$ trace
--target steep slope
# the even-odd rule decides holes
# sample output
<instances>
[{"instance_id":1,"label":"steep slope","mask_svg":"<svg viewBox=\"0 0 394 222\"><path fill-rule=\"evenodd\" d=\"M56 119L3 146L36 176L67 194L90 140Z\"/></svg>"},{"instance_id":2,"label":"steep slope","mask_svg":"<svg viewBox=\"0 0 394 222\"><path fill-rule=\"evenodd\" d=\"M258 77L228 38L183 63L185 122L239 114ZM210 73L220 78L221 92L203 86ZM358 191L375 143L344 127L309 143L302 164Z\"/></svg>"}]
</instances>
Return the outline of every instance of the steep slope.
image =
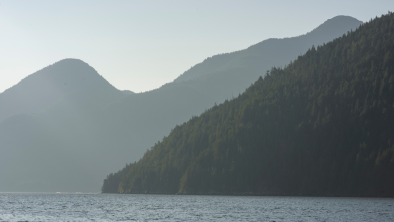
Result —
<instances>
[{"instance_id":1,"label":"steep slope","mask_svg":"<svg viewBox=\"0 0 394 222\"><path fill-rule=\"evenodd\" d=\"M118 90L111 85L92 68L87 64L80 60L74 59L65 59L34 73L30 75L14 86L0 94L0 122L9 117L17 114L26 113L36 113L41 111L69 94L79 92L105 91L110 96L114 97L119 96ZM76 103L78 102L78 98L74 98ZM80 102L83 99L79 97Z\"/></svg>"},{"instance_id":2,"label":"steep slope","mask_svg":"<svg viewBox=\"0 0 394 222\"><path fill-rule=\"evenodd\" d=\"M216 103L219 104L241 93L261 76L265 75L266 71L276 64L284 65L288 63L299 55L306 52L313 44L320 45L343 35L351 29L355 30L362 22L348 16L339 16L329 20L310 33L300 37L284 39L267 40L240 52L242 56L237 56L232 60L227 58L240 53L238 52L215 56L195 66L173 82L152 91L140 94L131 95L124 101L112 104L106 115L122 118L107 124L122 131L122 136L113 137L112 141L117 142L124 152L128 153L123 160L133 162L139 159L147 149L170 132L175 125L185 122L192 116L197 116ZM271 57L270 53L275 53L275 57ZM109 144L104 140L101 144ZM272 46L271 42L276 42Z\"/></svg>"},{"instance_id":3,"label":"steep slope","mask_svg":"<svg viewBox=\"0 0 394 222\"><path fill-rule=\"evenodd\" d=\"M245 69L245 71L241 72L244 78L253 78L253 82L258 78L260 73L269 70L272 66L279 67L287 64L298 56L303 54L313 45L321 45L341 36L351 30L354 30L362 24L362 22L354 18L347 16L337 16L326 21L321 25L312 31L304 35L296 37L280 39L271 39L265 40L246 49L235 52L212 56L201 63L194 66L175 79L174 82L182 82L204 76L225 73L234 69ZM240 88L241 92L246 88Z\"/></svg>"},{"instance_id":4,"label":"steep slope","mask_svg":"<svg viewBox=\"0 0 394 222\"><path fill-rule=\"evenodd\" d=\"M111 85L86 63L75 59L65 59L41 70L23 79L20 83L0 94L0 115L3 119L0 123L0 191L86 191L93 190L90 178L93 174L97 179L101 174L90 171L90 167L99 167L90 153L98 152L90 145L90 141L95 140L96 114L115 101L125 98L126 96Z\"/></svg>"},{"instance_id":5,"label":"steep slope","mask_svg":"<svg viewBox=\"0 0 394 222\"><path fill-rule=\"evenodd\" d=\"M144 157L138 162L128 165L122 171L109 175L104 181L102 192L139 193L212 193L225 194L242 193L288 195L349 196L394 196L392 188L394 184L394 47L394 12L365 24L350 34L316 49L314 47L284 69L272 68L269 74L256 82L244 93L235 99L214 107L202 114L177 127L166 137L145 153Z\"/></svg>"},{"instance_id":6,"label":"steep slope","mask_svg":"<svg viewBox=\"0 0 394 222\"><path fill-rule=\"evenodd\" d=\"M269 69L271 65L262 68L255 65L269 62L271 58L256 55L264 54L268 46L263 42L264 47L253 46L254 51L246 50L252 57L245 56L237 60L239 64L186 81L175 81L150 92L135 94L129 91L120 91L114 88L91 67L79 60L66 59L33 74L0 95L0 148L3 155L0 156L0 191L99 191L102 179L106 175L119 169L127 163L136 161L142 157L146 149L170 133L172 128L186 121L192 116L197 116L216 103L218 104L241 93ZM355 18L339 17L341 21L331 25L330 36L338 37L360 24ZM280 58L288 56L288 62L307 50L313 43L322 44L328 37L324 35L317 38L313 37L314 42L303 48L304 51L282 51ZM274 41L288 41L287 38ZM344 24L348 29L342 29ZM353 22L347 23L348 18Z\"/></svg>"}]
</instances>

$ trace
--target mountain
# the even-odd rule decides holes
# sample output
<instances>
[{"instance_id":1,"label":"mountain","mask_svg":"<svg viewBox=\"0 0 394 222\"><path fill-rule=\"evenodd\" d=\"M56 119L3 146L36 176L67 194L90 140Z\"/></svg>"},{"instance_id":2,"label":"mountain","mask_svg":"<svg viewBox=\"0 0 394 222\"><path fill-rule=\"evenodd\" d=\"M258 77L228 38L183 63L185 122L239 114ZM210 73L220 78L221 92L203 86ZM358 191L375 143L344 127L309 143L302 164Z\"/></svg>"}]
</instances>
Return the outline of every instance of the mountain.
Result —
<instances>
[{"instance_id":1,"label":"mountain","mask_svg":"<svg viewBox=\"0 0 394 222\"><path fill-rule=\"evenodd\" d=\"M102 180L105 176L142 157L146 150L171 132L173 128L194 116L199 115L216 103L219 104L241 93L276 63L269 65L271 51L267 48L273 40L267 40L245 50L248 55L239 57L225 66L230 68L221 68L218 72L215 67L229 55L217 55L209 64L217 71L211 72L207 67L194 77L180 81L183 75L173 82L164 85L158 89L143 93L133 93L129 91L119 91L112 86L91 67L80 60L70 59L63 60L32 74L13 87L0 94L0 147L2 155L0 157L0 191L60 191L99 192ZM359 26L361 22L353 18L340 16L326 22L304 37L311 41L298 51L280 48L282 54L278 58L286 57L289 61L283 61L283 65L305 52L314 44L321 45L329 40L327 36L339 37L348 31ZM274 48L294 38L274 40L280 42ZM205 66L206 61L194 67ZM319 35L312 33L324 33Z\"/></svg>"},{"instance_id":2,"label":"mountain","mask_svg":"<svg viewBox=\"0 0 394 222\"><path fill-rule=\"evenodd\" d=\"M123 101L112 104L108 111L110 116L123 117L104 124L110 128L117 128L124 132L121 136L109 138L99 143L108 145L116 143L127 153L124 157L122 164L135 161L142 157L147 148L151 147L154 143L162 139L164 135L168 135L175 126L184 122L192 117L200 114L215 104L219 104L241 93L274 65L284 65L295 59L301 54L306 52L313 44L317 46L341 36L352 30L354 30L363 23L349 16L339 16L327 21L311 32L301 37L283 39L267 40L241 51L243 56L236 56L239 52L214 56L195 66L172 82L164 85L158 89L129 96ZM275 59L271 58L272 51L280 51ZM227 57L235 57L232 61L225 64ZM185 79L189 72L193 74L193 78ZM278 42L270 48L272 42ZM287 45L289 50L281 45ZM280 62L273 62L276 58ZM206 67L201 69L197 67Z\"/></svg>"},{"instance_id":3,"label":"mountain","mask_svg":"<svg viewBox=\"0 0 394 222\"><path fill-rule=\"evenodd\" d=\"M170 134L146 152L143 158L137 162L128 165L117 173L108 175L102 187L102 192L139 193L239 194L282 195L343 196L373 196L394 197L394 110L394 13L390 13L361 26L354 32L321 46L311 49L284 68L273 68L264 78L260 78L241 95L234 99L215 106L200 115L173 129Z\"/></svg>"},{"instance_id":4,"label":"mountain","mask_svg":"<svg viewBox=\"0 0 394 222\"><path fill-rule=\"evenodd\" d=\"M80 60L72 59L65 59L32 74L23 79L16 85L6 90L0 94L0 122L9 117L17 114L26 113L36 113L42 111L58 101L67 97L72 100L72 102L77 104L89 99L78 97L81 95L88 96L88 94L103 92L101 93L107 97L100 97L100 99L108 101L101 101L104 103L121 96L118 90L111 85L92 68L87 64Z\"/></svg>"},{"instance_id":5,"label":"mountain","mask_svg":"<svg viewBox=\"0 0 394 222\"><path fill-rule=\"evenodd\" d=\"M92 174L98 177L97 172L89 172L89 164L93 164L89 152L97 152L88 142L94 140L95 134L94 126L96 121L95 114L113 102L126 97L123 93L112 86L91 67L82 61L74 59L65 59L43 69L25 78L18 84L0 94L1 121L0 126L0 146L1 150L0 161L0 191L77 191L87 186L85 180Z\"/></svg>"},{"instance_id":6,"label":"mountain","mask_svg":"<svg viewBox=\"0 0 394 222\"><path fill-rule=\"evenodd\" d=\"M186 81L209 75L225 73L237 68L237 72L242 72L244 77L251 75L253 82L264 72L268 70L272 67L282 67L288 64L292 60L296 59L300 55L304 54L312 45L321 45L341 36L349 31L354 30L363 23L349 16L337 16L326 21L321 25L307 34L296 37L280 39L269 39L249 47L246 49L235 52L218 55L208 58L201 63L194 66L175 79L174 82L179 82ZM245 88L240 88L242 93Z\"/></svg>"}]
</instances>

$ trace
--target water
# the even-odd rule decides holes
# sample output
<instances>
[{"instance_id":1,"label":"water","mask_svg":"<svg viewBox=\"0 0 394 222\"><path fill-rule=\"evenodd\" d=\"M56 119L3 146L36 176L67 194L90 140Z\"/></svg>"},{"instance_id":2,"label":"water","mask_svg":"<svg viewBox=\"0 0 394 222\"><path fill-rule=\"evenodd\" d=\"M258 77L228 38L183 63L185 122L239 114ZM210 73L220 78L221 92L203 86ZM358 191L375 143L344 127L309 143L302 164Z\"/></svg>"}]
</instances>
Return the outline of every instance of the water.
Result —
<instances>
[{"instance_id":1,"label":"water","mask_svg":"<svg viewBox=\"0 0 394 222\"><path fill-rule=\"evenodd\" d=\"M0 221L154 221L278 221L381 221L394 221L394 199L362 198L325 198L303 197L270 197L216 196L188 196L166 195L126 195L104 194L70 194L16 193L0 193Z\"/></svg>"}]
</instances>

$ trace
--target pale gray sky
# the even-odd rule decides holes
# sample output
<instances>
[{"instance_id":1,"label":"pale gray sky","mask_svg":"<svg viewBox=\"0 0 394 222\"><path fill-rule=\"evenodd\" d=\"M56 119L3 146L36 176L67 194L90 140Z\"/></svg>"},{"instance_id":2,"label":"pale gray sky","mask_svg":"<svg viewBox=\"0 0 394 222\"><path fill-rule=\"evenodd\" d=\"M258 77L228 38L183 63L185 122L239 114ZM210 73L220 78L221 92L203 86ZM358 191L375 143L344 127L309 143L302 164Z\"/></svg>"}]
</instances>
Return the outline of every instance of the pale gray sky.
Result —
<instances>
[{"instance_id":1,"label":"pale gray sky","mask_svg":"<svg viewBox=\"0 0 394 222\"><path fill-rule=\"evenodd\" d=\"M394 0L357 1L353 0L309 1L258 1L254 0L224 1L204 0L194 1L182 0L153 1L149 0L135 1L70 0L64 1L42 0L29 1L9 0L0 0L0 92L16 84L27 75L65 58L75 58L83 60L93 67L115 87L122 90L126 89L138 92L151 90L173 80L192 66L213 55L240 50L269 38L292 37L307 33L328 19L338 15L348 15L365 22L373 18L394 10Z\"/></svg>"}]
</instances>

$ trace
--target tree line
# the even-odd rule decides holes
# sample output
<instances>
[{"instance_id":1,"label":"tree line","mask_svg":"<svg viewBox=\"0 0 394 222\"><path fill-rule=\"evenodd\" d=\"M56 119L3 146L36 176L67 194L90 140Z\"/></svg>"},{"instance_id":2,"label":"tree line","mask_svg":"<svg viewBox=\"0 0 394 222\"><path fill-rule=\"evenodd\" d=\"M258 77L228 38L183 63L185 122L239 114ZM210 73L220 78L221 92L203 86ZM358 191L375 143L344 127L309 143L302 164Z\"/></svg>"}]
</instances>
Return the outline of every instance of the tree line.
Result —
<instances>
[{"instance_id":1,"label":"tree line","mask_svg":"<svg viewBox=\"0 0 394 222\"><path fill-rule=\"evenodd\" d=\"M174 128L170 134L147 151L142 159L107 177L104 181L102 193L150 193L225 194L298 195L331 196L394 196L394 113L394 13L389 12L362 25L358 29L317 48L313 47L284 68L273 68L236 98L210 108L198 117L193 117L187 122Z\"/></svg>"}]
</instances>

